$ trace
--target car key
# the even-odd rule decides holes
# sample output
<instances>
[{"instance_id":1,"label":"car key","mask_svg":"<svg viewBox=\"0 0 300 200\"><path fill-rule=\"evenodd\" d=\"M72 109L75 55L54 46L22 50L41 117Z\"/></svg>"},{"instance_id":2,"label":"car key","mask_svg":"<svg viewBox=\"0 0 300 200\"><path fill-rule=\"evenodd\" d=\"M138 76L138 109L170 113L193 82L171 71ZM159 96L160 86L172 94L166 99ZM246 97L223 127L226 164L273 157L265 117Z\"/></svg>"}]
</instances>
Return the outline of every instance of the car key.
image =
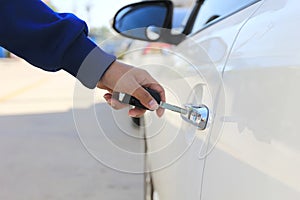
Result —
<instances>
[{"instance_id":1,"label":"car key","mask_svg":"<svg viewBox=\"0 0 300 200\"><path fill-rule=\"evenodd\" d=\"M160 96L158 92L150 88L148 88L144 87L145 91L146 89L156 101L159 105L162 108L176 112L183 114L187 114L187 110L183 108L173 105L169 104L165 102L162 102ZM113 92L112 97L113 98L117 100L121 103L132 105L143 109L150 110L147 108L143 105L141 103L138 99L128 94L119 92Z\"/></svg>"},{"instance_id":2,"label":"car key","mask_svg":"<svg viewBox=\"0 0 300 200\"><path fill-rule=\"evenodd\" d=\"M183 115L187 114L187 110L183 108L170 104L161 101L159 105L160 107L171 111L177 112L181 114L185 114Z\"/></svg>"}]
</instances>

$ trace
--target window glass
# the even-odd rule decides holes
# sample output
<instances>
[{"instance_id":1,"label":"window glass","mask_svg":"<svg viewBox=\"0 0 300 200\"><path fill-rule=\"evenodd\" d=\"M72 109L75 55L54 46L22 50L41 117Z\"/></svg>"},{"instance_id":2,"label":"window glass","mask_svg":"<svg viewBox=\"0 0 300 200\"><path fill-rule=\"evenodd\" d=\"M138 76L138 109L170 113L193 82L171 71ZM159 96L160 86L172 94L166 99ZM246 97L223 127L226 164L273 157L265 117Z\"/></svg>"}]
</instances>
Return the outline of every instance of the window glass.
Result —
<instances>
[{"instance_id":1,"label":"window glass","mask_svg":"<svg viewBox=\"0 0 300 200\"><path fill-rule=\"evenodd\" d=\"M206 0L202 6L199 12L193 28L192 33L194 33L201 29L207 24L212 21L216 20L216 19L224 17L233 13L252 3L258 1L256 0Z\"/></svg>"}]
</instances>

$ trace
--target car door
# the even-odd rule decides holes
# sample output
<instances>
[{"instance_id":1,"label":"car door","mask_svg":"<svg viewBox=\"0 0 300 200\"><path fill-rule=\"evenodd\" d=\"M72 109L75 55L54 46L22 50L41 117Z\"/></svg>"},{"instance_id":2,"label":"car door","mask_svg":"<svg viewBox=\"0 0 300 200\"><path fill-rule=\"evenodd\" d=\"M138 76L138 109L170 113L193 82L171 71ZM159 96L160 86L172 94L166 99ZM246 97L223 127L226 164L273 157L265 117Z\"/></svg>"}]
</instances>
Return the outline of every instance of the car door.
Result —
<instances>
[{"instance_id":1,"label":"car door","mask_svg":"<svg viewBox=\"0 0 300 200\"><path fill-rule=\"evenodd\" d=\"M207 157L204 174L202 200L211 200L227 199L234 200L264 200L269 199L276 200L287 199L292 200L300 199L300 177L298 171L300 167L300 143L299 129L300 95L298 89L300 77L300 49L298 39L300 34L299 25L299 1L277 1L265 0L261 6L251 17L240 31L223 72L224 87L226 92L226 111L224 117L224 124L221 137Z\"/></svg>"},{"instance_id":2,"label":"car door","mask_svg":"<svg viewBox=\"0 0 300 200\"><path fill-rule=\"evenodd\" d=\"M213 21L200 21L205 17L210 20L213 15L213 10L209 10L209 16L204 15L205 8L213 9L209 2L220 7L226 7L223 1L207 1L201 9L191 34L188 38L179 45L175 47L162 57L158 58L149 57L143 60L142 65L140 61L138 65L148 70L166 89L167 98L169 103L182 106L189 104L197 106L204 105L208 107L210 116L205 130L200 130L193 124L177 113L166 111L163 118L159 119L152 113L146 113L144 127L147 138L147 153L148 169L151 173L155 192L155 199L171 199L175 200L190 199L200 199L201 197L203 172L207 155L213 148L212 144L218 141L223 125L223 118L225 111L225 92L222 81L222 72L237 36L240 30L250 17L261 5L261 1L244 1L233 9L228 9L223 12L215 12L219 17Z\"/></svg>"}]
</instances>

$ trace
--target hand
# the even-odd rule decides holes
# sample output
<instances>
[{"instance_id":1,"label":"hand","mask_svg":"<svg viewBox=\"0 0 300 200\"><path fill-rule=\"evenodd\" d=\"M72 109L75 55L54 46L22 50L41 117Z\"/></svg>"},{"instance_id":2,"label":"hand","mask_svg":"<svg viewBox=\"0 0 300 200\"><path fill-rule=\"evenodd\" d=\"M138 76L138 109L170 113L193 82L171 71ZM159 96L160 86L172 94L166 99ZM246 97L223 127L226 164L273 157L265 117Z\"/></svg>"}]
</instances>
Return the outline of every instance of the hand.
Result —
<instances>
[{"instance_id":1,"label":"hand","mask_svg":"<svg viewBox=\"0 0 300 200\"><path fill-rule=\"evenodd\" d=\"M127 106L123 104L112 98L112 91L127 93L137 98L143 105L151 110L156 110L157 115L160 117L164 114L164 109L160 108L155 100L142 86L151 88L159 92L162 101L164 102L166 101L164 89L147 71L127 65L121 62L115 61L107 70L98 83L97 87L101 89L106 89L109 93L104 95L105 100L115 109L120 109ZM129 116L134 117L140 117L147 111L139 108L134 108L128 111Z\"/></svg>"}]
</instances>

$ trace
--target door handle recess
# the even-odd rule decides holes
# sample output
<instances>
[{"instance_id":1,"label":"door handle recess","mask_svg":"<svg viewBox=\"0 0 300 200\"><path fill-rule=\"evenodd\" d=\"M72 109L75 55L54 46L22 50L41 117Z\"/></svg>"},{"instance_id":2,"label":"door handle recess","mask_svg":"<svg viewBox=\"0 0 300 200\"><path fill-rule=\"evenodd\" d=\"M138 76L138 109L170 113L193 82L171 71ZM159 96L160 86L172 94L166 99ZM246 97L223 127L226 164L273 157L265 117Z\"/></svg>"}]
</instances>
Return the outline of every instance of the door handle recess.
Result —
<instances>
[{"instance_id":1,"label":"door handle recess","mask_svg":"<svg viewBox=\"0 0 300 200\"><path fill-rule=\"evenodd\" d=\"M199 130L204 130L206 129L209 117L209 110L207 106L203 105L196 105L186 104L185 107L187 111L186 113L182 113L181 116L184 120L198 127Z\"/></svg>"}]
</instances>

